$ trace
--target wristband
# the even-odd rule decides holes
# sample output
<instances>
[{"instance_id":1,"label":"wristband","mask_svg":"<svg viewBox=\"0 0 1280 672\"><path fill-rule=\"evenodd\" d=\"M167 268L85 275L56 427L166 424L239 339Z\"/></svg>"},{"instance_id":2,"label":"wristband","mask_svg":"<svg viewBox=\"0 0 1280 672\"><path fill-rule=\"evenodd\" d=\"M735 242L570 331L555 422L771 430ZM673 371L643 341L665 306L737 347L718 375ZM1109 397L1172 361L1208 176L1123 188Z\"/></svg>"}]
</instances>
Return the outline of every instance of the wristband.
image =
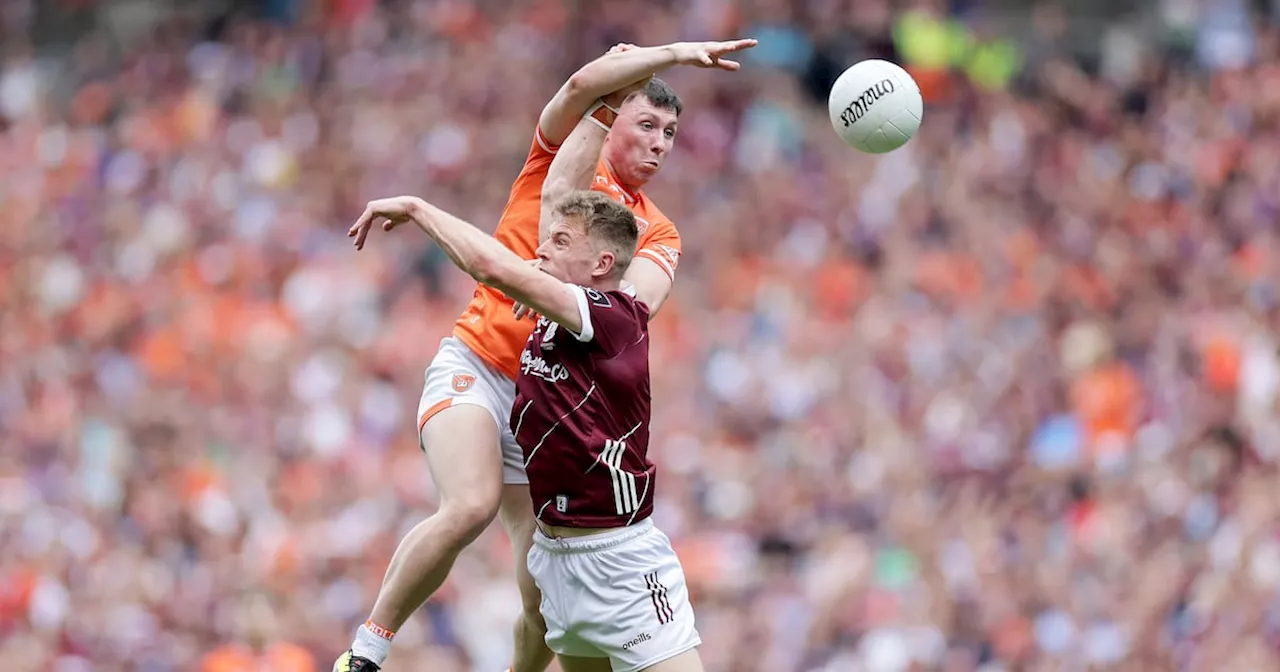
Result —
<instances>
[{"instance_id":1,"label":"wristband","mask_svg":"<svg viewBox=\"0 0 1280 672\"><path fill-rule=\"evenodd\" d=\"M617 110L609 106L602 101L596 101L588 110L583 118L590 120L603 130L607 132L609 131L618 114Z\"/></svg>"}]
</instances>

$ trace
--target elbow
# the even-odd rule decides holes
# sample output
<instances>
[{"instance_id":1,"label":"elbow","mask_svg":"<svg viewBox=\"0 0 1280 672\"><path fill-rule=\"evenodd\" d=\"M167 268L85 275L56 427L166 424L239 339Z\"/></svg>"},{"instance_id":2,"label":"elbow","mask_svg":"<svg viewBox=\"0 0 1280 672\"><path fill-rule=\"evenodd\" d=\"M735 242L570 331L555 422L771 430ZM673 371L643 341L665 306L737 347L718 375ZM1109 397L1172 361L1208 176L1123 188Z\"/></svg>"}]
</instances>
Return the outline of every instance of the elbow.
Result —
<instances>
[{"instance_id":1,"label":"elbow","mask_svg":"<svg viewBox=\"0 0 1280 672\"><path fill-rule=\"evenodd\" d=\"M492 253L480 255L472 264L470 275L479 282L509 294L513 288L522 284L525 262L520 261L512 254L502 254Z\"/></svg>"},{"instance_id":2,"label":"elbow","mask_svg":"<svg viewBox=\"0 0 1280 672\"><path fill-rule=\"evenodd\" d=\"M573 190L569 180L563 176L557 175L548 175L543 184L541 195L542 202L550 206L554 207L555 203Z\"/></svg>"},{"instance_id":3,"label":"elbow","mask_svg":"<svg viewBox=\"0 0 1280 672\"><path fill-rule=\"evenodd\" d=\"M495 259L489 256L480 256L471 264L470 275L478 282L485 285L497 287L502 284L502 279L501 264Z\"/></svg>"},{"instance_id":4,"label":"elbow","mask_svg":"<svg viewBox=\"0 0 1280 672\"><path fill-rule=\"evenodd\" d=\"M586 72L586 67L577 70L573 75L571 75L564 85L567 96L571 98L583 97L590 88L590 75Z\"/></svg>"}]
</instances>

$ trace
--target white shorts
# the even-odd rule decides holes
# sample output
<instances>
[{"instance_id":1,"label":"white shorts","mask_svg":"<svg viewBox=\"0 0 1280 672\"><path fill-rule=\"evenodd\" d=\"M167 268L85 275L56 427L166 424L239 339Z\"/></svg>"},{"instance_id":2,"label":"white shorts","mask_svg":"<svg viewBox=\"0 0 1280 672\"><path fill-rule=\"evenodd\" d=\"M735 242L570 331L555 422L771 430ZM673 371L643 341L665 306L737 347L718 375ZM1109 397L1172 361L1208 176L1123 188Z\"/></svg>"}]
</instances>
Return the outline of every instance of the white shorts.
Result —
<instances>
[{"instance_id":1,"label":"white shorts","mask_svg":"<svg viewBox=\"0 0 1280 672\"><path fill-rule=\"evenodd\" d=\"M420 444L422 430L429 419L450 406L468 404L484 407L492 416L497 425L503 461L503 484L528 484L522 449L518 446L510 429L510 417L515 395L515 382L491 367L457 338L445 337L425 374L424 388L418 409L418 425Z\"/></svg>"},{"instance_id":2,"label":"white shorts","mask_svg":"<svg viewBox=\"0 0 1280 672\"><path fill-rule=\"evenodd\" d=\"M541 610L547 625L546 643L553 652L568 656L609 659L614 672L636 672L695 648L701 643L695 624L683 570L669 538L648 519L625 529L579 538L552 539L538 530L526 563L542 594Z\"/></svg>"}]
</instances>

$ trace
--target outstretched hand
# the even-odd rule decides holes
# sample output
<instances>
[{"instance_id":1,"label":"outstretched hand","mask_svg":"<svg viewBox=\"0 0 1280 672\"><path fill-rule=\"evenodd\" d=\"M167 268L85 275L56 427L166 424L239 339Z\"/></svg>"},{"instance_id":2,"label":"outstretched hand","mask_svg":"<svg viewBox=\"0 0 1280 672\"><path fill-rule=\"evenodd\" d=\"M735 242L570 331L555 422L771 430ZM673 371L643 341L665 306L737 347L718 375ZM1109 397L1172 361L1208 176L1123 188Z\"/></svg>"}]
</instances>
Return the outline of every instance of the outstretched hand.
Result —
<instances>
[{"instance_id":1,"label":"outstretched hand","mask_svg":"<svg viewBox=\"0 0 1280 672\"><path fill-rule=\"evenodd\" d=\"M724 60L723 56L751 48L759 44L756 39L750 38L727 41L691 42L674 43L673 47L677 63L683 65L690 65L704 68L734 71L739 70L742 64L733 60Z\"/></svg>"},{"instance_id":2,"label":"outstretched hand","mask_svg":"<svg viewBox=\"0 0 1280 672\"><path fill-rule=\"evenodd\" d=\"M364 211L348 231L348 237L355 237L354 245L357 250L362 249L368 234L374 223L381 219L386 221L382 224L383 231L390 231L400 224L409 221L412 217L411 212L421 201L417 197L409 196L391 197L369 201Z\"/></svg>"}]
</instances>

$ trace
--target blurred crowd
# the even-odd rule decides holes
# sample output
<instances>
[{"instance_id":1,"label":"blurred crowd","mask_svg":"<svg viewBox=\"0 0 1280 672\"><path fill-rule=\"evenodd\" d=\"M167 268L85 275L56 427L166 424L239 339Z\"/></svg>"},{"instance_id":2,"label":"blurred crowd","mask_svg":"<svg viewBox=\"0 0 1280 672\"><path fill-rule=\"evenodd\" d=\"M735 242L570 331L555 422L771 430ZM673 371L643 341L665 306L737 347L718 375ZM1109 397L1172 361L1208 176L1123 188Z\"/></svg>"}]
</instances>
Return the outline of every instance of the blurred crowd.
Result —
<instances>
[{"instance_id":1,"label":"blurred crowd","mask_svg":"<svg viewBox=\"0 0 1280 672\"><path fill-rule=\"evenodd\" d=\"M1070 11L1041 2L1006 33L979 2L860 0L561 3L557 0L266 3L266 15L172 16L129 45L87 31L54 68L23 35L24 2L0 2L0 449L0 659L7 670L308 671L326 669L366 615L398 538L434 508L435 494L413 433L423 370L473 286L421 237L399 230L356 254L343 233L367 199L411 192L491 228L528 145L539 109L573 68L615 43L752 36L763 41L740 73L668 72L686 105L673 158L648 192L679 225L686 250L673 298L653 324L654 457L664 475L655 516L684 558L711 672L892 672L910 670L1280 670L1280 407L1280 246L1280 31L1266 8L1235 0L1171 0L1143 5L1142 30L1109 26L1081 51ZM509 662L509 628L518 610L508 542L496 526L462 557L445 587L397 637L388 670L498 671ZM927 93L924 127L903 150L865 157L837 142L826 116L825 89L845 65L872 55L907 63Z\"/></svg>"}]
</instances>

